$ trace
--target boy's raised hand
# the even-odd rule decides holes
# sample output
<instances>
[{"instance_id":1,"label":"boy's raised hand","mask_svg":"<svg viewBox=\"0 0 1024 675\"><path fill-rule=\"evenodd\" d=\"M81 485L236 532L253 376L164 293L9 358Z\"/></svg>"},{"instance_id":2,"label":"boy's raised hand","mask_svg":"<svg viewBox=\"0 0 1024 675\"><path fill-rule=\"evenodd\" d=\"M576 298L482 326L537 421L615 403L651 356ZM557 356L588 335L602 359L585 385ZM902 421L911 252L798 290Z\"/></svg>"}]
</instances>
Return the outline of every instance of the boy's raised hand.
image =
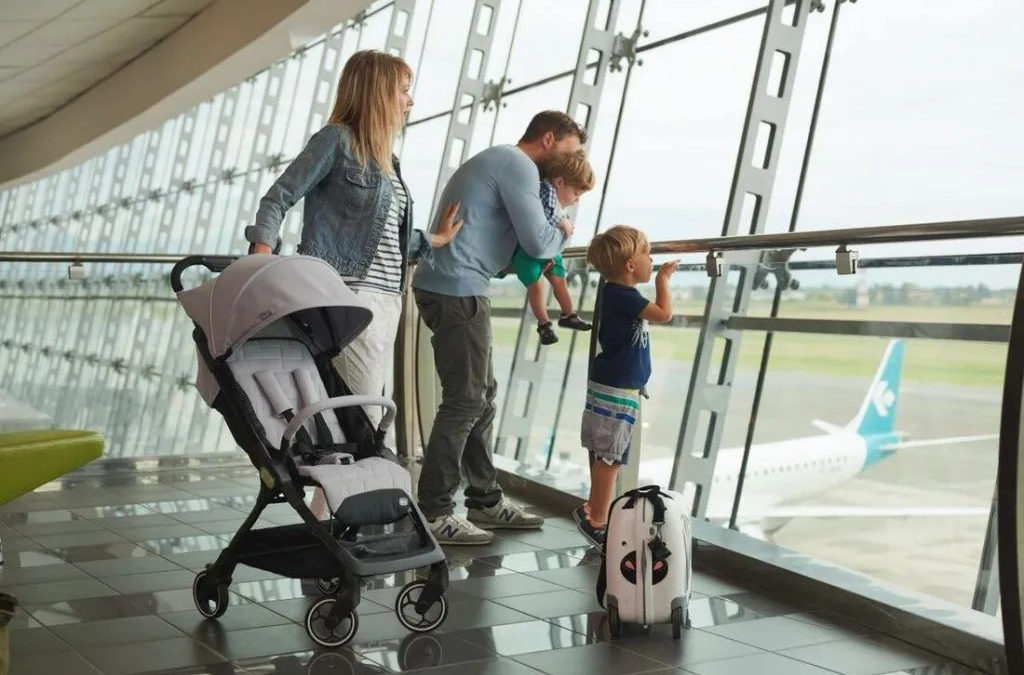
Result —
<instances>
[{"instance_id":1,"label":"boy's raised hand","mask_svg":"<svg viewBox=\"0 0 1024 675\"><path fill-rule=\"evenodd\" d=\"M662 264L658 271L656 281L667 281L676 270L679 262L678 260L674 260Z\"/></svg>"},{"instance_id":2,"label":"boy's raised hand","mask_svg":"<svg viewBox=\"0 0 1024 675\"><path fill-rule=\"evenodd\" d=\"M452 241L452 240L464 224L464 220L460 220L456 221L455 218L461 206L461 202L457 202L448 205L435 233L430 233L430 245L434 248L438 248L446 245Z\"/></svg>"}]
</instances>

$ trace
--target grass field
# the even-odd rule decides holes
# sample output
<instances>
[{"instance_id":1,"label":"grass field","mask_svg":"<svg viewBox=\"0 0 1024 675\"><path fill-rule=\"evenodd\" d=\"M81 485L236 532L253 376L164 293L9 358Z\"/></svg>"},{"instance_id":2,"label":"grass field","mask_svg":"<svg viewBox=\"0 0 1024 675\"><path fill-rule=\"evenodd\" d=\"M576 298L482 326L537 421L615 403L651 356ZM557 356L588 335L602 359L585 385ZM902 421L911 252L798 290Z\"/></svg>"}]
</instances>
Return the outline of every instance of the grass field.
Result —
<instances>
[{"instance_id":1,"label":"grass field","mask_svg":"<svg viewBox=\"0 0 1024 675\"><path fill-rule=\"evenodd\" d=\"M930 383L987 387L998 387L1002 385L1006 354L1006 344L913 338L908 340L903 371L906 380ZM787 333L776 333L769 368L773 371L858 375L873 371L884 348L884 338ZM923 306L878 306L856 309L825 303L802 302L783 305L782 317L839 320L948 322L978 324L1009 324L1010 308L1004 305L951 307ZM651 326L652 346L655 369L659 360L693 361L699 329ZM742 340L738 367L742 370L755 370L759 367L765 333L749 331ZM517 329L513 320L495 321L495 343L498 348L511 350L515 342ZM677 314L703 314L703 305L683 303L674 307ZM768 316L768 303L752 303L749 316ZM556 347L564 349L567 339ZM585 354L577 348L579 359Z\"/></svg>"}]
</instances>

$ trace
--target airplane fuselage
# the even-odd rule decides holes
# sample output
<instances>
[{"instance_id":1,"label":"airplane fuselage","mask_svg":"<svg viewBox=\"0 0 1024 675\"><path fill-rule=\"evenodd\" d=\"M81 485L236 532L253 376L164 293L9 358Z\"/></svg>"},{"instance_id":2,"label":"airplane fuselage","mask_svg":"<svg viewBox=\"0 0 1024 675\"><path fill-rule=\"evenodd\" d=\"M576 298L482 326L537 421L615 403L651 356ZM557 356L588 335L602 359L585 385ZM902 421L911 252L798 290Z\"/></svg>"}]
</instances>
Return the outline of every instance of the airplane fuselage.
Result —
<instances>
[{"instance_id":1,"label":"airplane fuselage","mask_svg":"<svg viewBox=\"0 0 1024 675\"><path fill-rule=\"evenodd\" d=\"M840 433L814 436L756 445L751 448L739 511L740 517L758 518L773 507L783 502L799 500L827 490L850 479L862 471L866 463L868 451L866 439L853 432L845 431ZM742 448L727 448L719 452L712 480L706 517L713 520L728 520L732 510L742 456ZM672 458L642 461L639 468L640 484L663 483L672 472ZM687 488L677 485L677 490L686 494Z\"/></svg>"}]
</instances>

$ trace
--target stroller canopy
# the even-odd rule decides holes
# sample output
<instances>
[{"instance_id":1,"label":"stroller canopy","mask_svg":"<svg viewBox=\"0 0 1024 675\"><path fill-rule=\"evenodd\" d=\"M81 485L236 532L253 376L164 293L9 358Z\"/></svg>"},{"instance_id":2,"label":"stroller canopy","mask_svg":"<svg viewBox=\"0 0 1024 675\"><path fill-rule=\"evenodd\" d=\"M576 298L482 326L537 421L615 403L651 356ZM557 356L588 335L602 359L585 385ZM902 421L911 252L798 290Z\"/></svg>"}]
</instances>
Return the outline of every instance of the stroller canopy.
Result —
<instances>
[{"instance_id":1,"label":"stroller canopy","mask_svg":"<svg viewBox=\"0 0 1024 675\"><path fill-rule=\"evenodd\" d=\"M291 314L316 309L322 319L309 324L314 333L310 337L322 352L334 348L343 348L368 326L372 319L372 313L345 284L334 268L318 258L306 256L249 255L234 261L215 278L199 286L178 292L178 299L186 313L204 333L211 356L216 359L228 354L232 348L243 343L262 329ZM211 404L218 391L200 357L197 386L207 403Z\"/></svg>"}]
</instances>

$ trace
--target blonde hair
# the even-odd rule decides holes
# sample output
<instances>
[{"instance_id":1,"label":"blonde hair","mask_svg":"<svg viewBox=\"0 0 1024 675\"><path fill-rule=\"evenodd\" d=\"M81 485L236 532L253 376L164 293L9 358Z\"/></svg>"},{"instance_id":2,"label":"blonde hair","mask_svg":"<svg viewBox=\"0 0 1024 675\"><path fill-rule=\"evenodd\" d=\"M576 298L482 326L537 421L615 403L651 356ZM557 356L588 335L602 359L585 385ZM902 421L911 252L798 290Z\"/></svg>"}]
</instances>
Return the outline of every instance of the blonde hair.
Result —
<instances>
[{"instance_id":1,"label":"blonde hair","mask_svg":"<svg viewBox=\"0 0 1024 675\"><path fill-rule=\"evenodd\" d=\"M623 272L628 261L649 246L647 236L638 229L623 225L617 225L602 233L595 235L589 245L587 253L587 260L603 276L607 278L616 277Z\"/></svg>"},{"instance_id":2,"label":"blonde hair","mask_svg":"<svg viewBox=\"0 0 1024 675\"><path fill-rule=\"evenodd\" d=\"M335 104L328 121L332 124L344 125L352 131L352 144L357 160L364 165L371 159L383 171L392 172L392 150L394 142L401 131L404 121L398 103L399 91L403 74L412 77L412 71L409 65L401 58L375 50L363 50L352 55L347 62L339 79Z\"/></svg>"},{"instance_id":3,"label":"blonde hair","mask_svg":"<svg viewBox=\"0 0 1024 675\"><path fill-rule=\"evenodd\" d=\"M561 178L568 184L584 192L589 191L594 188L595 180L594 171L587 158L586 152L581 149L573 152L556 153L546 158L539 163L540 176L545 179Z\"/></svg>"}]
</instances>

